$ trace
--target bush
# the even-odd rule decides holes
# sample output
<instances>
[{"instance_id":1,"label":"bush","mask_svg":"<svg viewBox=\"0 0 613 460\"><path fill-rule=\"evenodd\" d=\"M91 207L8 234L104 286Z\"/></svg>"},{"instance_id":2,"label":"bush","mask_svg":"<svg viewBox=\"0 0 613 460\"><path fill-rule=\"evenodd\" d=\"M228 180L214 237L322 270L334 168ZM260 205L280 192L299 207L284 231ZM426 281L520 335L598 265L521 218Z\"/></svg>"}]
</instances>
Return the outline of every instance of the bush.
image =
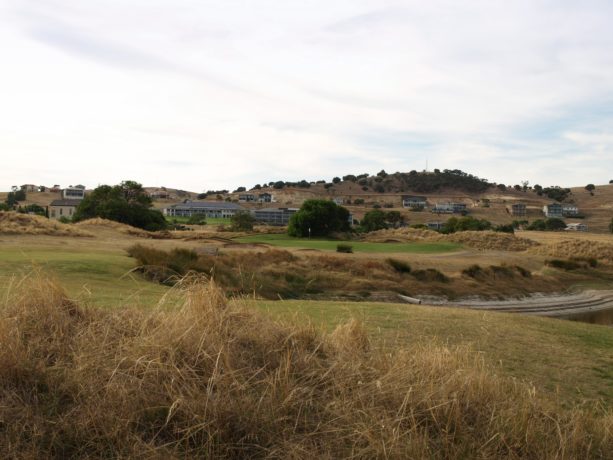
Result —
<instances>
[{"instance_id":1,"label":"bush","mask_svg":"<svg viewBox=\"0 0 613 460\"><path fill-rule=\"evenodd\" d=\"M411 272L411 275L416 279L420 281L427 282L439 282L444 283L449 282L449 278L437 269L431 268L423 270L416 270Z\"/></svg>"},{"instance_id":2,"label":"bush","mask_svg":"<svg viewBox=\"0 0 613 460\"><path fill-rule=\"evenodd\" d=\"M357 205L363 205L365 201L361 198L358 198L354 200L354 204Z\"/></svg>"},{"instance_id":3,"label":"bush","mask_svg":"<svg viewBox=\"0 0 613 460\"><path fill-rule=\"evenodd\" d=\"M188 219L187 223L191 225L205 225L206 223L206 216L201 214L194 214Z\"/></svg>"},{"instance_id":4,"label":"bush","mask_svg":"<svg viewBox=\"0 0 613 460\"><path fill-rule=\"evenodd\" d=\"M515 230L515 228L513 224L502 224L504 225L499 225L494 228L494 231L499 232L505 233L509 233L513 234Z\"/></svg>"},{"instance_id":5,"label":"bush","mask_svg":"<svg viewBox=\"0 0 613 460\"><path fill-rule=\"evenodd\" d=\"M386 261L396 272L401 273L409 273L411 272L411 268L409 264L403 261L391 258L388 258Z\"/></svg>"},{"instance_id":6,"label":"bush","mask_svg":"<svg viewBox=\"0 0 613 460\"><path fill-rule=\"evenodd\" d=\"M463 272L462 273L462 274L469 277L474 278L478 276L479 274L483 273L483 271L482 267L477 264L474 264L461 271Z\"/></svg>"},{"instance_id":7,"label":"bush","mask_svg":"<svg viewBox=\"0 0 613 460\"><path fill-rule=\"evenodd\" d=\"M349 244L339 243L337 246L336 251L340 253L353 253L353 246Z\"/></svg>"},{"instance_id":8,"label":"bush","mask_svg":"<svg viewBox=\"0 0 613 460\"><path fill-rule=\"evenodd\" d=\"M569 271L574 270L581 268L581 264L575 261L569 260L555 259L545 261L545 264L549 266L554 268L561 269Z\"/></svg>"},{"instance_id":9,"label":"bush","mask_svg":"<svg viewBox=\"0 0 613 460\"><path fill-rule=\"evenodd\" d=\"M249 231L253 230L255 219L250 212L246 211L240 211L231 216L231 223L230 227L231 231Z\"/></svg>"}]
</instances>

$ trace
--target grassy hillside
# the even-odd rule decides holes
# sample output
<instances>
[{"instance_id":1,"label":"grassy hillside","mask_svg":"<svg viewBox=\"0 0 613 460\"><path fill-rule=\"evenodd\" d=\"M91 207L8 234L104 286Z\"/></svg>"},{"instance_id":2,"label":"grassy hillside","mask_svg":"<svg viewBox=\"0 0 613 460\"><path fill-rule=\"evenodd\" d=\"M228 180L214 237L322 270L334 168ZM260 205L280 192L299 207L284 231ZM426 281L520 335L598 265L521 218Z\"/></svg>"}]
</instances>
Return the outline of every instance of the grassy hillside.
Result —
<instances>
[{"instance_id":1,"label":"grassy hillside","mask_svg":"<svg viewBox=\"0 0 613 460\"><path fill-rule=\"evenodd\" d=\"M43 277L27 278L0 303L0 420L11 420L0 429L0 450L9 458L214 458L385 458L482 459L516 458L605 459L613 449L613 413L576 406L569 408L530 385L507 377L483 361L484 351L418 339L383 350L374 345L359 321L349 321L328 334L304 323L281 323L237 302L228 302L215 286L205 283L184 286L180 308L147 310L142 308L106 309L84 308L65 295L59 286ZM590 360L590 348L611 347L610 338L599 333L569 337L570 343L552 341L552 345L584 347L576 358ZM543 338L529 334L507 337L501 344L530 339L533 346L544 346ZM549 332L554 339L564 332L554 329ZM592 366L604 367L598 356ZM551 364L540 355L544 368ZM560 358L569 359L565 348ZM474 325L487 330L482 322Z\"/></svg>"},{"instance_id":2,"label":"grassy hillside","mask_svg":"<svg viewBox=\"0 0 613 460\"><path fill-rule=\"evenodd\" d=\"M593 401L603 401L606 406L613 407L613 328L555 319L529 317L520 315L414 305L367 302L292 301L288 300L280 302L258 301L253 303L278 318L286 318L298 314L298 321L305 317L330 331L353 317L363 322L375 342L388 349L421 343L430 343L449 346L469 346L484 357L487 362L504 374L532 382L539 391L559 399L567 405L575 404L585 399Z\"/></svg>"}]
</instances>

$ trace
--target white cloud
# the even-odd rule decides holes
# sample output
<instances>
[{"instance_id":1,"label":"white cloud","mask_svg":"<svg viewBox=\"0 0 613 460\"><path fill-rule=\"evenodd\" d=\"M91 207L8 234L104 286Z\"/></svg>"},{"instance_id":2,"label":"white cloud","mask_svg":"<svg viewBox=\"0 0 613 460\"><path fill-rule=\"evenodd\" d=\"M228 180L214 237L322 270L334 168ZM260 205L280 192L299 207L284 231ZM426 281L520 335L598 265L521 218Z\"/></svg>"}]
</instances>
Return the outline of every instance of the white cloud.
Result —
<instances>
[{"instance_id":1,"label":"white cloud","mask_svg":"<svg viewBox=\"0 0 613 460\"><path fill-rule=\"evenodd\" d=\"M177 186L188 189L229 188L277 179L316 179L360 171L421 169L427 157L432 167L458 168L501 182L578 183L610 180L603 175L613 167L613 111L606 108L613 99L613 5L605 1L565 2L540 0L408 1L347 0L292 2L276 0L205 2L158 0L152 1L0 0L0 41L8 46L0 47L0 149L4 165L0 172L0 190L22 182L99 184L132 178L147 184ZM589 165L597 156L599 168Z\"/></svg>"}]
</instances>

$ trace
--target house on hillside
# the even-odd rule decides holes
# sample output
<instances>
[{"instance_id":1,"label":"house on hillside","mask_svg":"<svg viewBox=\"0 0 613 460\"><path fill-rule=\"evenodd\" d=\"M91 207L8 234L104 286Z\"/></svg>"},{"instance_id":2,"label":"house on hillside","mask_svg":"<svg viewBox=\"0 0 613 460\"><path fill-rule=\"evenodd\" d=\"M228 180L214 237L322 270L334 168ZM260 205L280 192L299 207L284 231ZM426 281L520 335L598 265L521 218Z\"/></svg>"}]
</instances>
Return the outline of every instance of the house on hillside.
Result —
<instances>
[{"instance_id":1,"label":"house on hillside","mask_svg":"<svg viewBox=\"0 0 613 460\"><path fill-rule=\"evenodd\" d=\"M196 202L188 200L183 201L185 202L175 204L163 209L163 214L170 217L190 217L194 215L203 215L209 218L230 218L240 211L244 211L244 208L235 203L223 201L200 201Z\"/></svg>"},{"instance_id":2,"label":"house on hillside","mask_svg":"<svg viewBox=\"0 0 613 460\"><path fill-rule=\"evenodd\" d=\"M73 187L72 186L62 190L62 199L69 200L82 200L85 196L85 189L83 186L79 186Z\"/></svg>"},{"instance_id":3,"label":"house on hillside","mask_svg":"<svg viewBox=\"0 0 613 460\"><path fill-rule=\"evenodd\" d=\"M553 204L546 205L543 207L543 211L544 215L548 218L562 218L563 216L563 208L561 204L559 203L551 203Z\"/></svg>"},{"instance_id":4,"label":"house on hillside","mask_svg":"<svg viewBox=\"0 0 613 460\"><path fill-rule=\"evenodd\" d=\"M56 193L61 192L61 188L60 185L56 184L48 190L51 192Z\"/></svg>"},{"instance_id":5,"label":"house on hillside","mask_svg":"<svg viewBox=\"0 0 613 460\"><path fill-rule=\"evenodd\" d=\"M519 217L523 217L527 215L527 209L525 204L523 203L516 203L511 205L511 215Z\"/></svg>"},{"instance_id":6,"label":"house on hillside","mask_svg":"<svg viewBox=\"0 0 613 460\"><path fill-rule=\"evenodd\" d=\"M150 198L155 199L153 200L160 199L166 199L170 198L170 195L167 190L162 189L158 189L153 191L149 193Z\"/></svg>"},{"instance_id":7,"label":"house on hillside","mask_svg":"<svg viewBox=\"0 0 613 460\"><path fill-rule=\"evenodd\" d=\"M49 208L49 218L54 220L58 220L63 217L71 219L82 200L80 199L60 199L58 200L54 200L50 203Z\"/></svg>"},{"instance_id":8,"label":"house on hillside","mask_svg":"<svg viewBox=\"0 0 613 460\"><path fill-rule=\"evenodd\" d=\"M588 231L588 227L586 224L582 223L571 223L566 225L565 231L577 231L586 232Z\"/></svg>"},{"instance_id":9,"label":"house on hillside","mask_svg":"<svg viewBox=\"0 0 613 460\"><path fill-rule=\"evenodd\" d=\"M337 205L343 205L345 201L344 198L340 197L335 197L331 200Z\"/></svg>"},{"instance_id":10,"label":"house on hillside","mask_svg":"<svg viewBox=\"0 0 613 460\"><path fill-rule=\"evenodd\" d=\"M63 217L71 219L77 208L84 198L85 196L85 186L76 186L63 189L61 192L61 199L57 200L53 200L50 204L48 209L49 213L49 218L57 220Z\"/></svg>"},{"instance_id":11,"label":"house on hillside","mask_svg":"<svg viewBox=\"0 0 613 460\"><path fill-rule=\"evenodd\" d=\"M445 214L460 213L464 213L467 209L467 205L463 203L455 203L449 202L447 203L436 203L432 210L433 213Z\"/></svg>"},{"instance_id":12,"label":"house on hillside","mask_svg":"<svg viewBox=\"0 0 613 460\"><path fill-rule=\"evenodd\" d=\"M242 193L240 194L239 195L239 202L254 202L256 199L255 195L250 193Z\"/></svg>"},{"instance_id":13,"label":"house on hillside","mask_svg":"<svg viewBox=\"0 0 613 460\"><path fill-rule=\"evenodd\" d=\"M254 210L254 215L256 222L257 222L269 225L280 226L288 225L290 217L297 212L299 208L265 208L261 209Z\"/></svg>"},{"instance_id":14,"label":"house on hillside","mask_svg":"<svg viewBox=\"0 0 613 460\"><path fill-rule=\"evenodd\" d=\"M264 193L260 193L258 196L258 202L263 203L270 203L274 201L273 199L273 195L269 193L265 192Z\"/></svg>"},{"instance_id":15,"label":"house on hillside","mask_svg":"<svg viewBox=\"0 0 613 460\"><path fill-rule=\"evenodd\" d=\"M426 223L426 225L430 230L439 231L443 228L445 224L442 222L430 222Z\"/></svg>"},{"instance_id":16,"label":"house on hillside","mask_svg":"<svg viewBox=\"0 0 613 460\"><path fill-rule=\"evenodd\" d=\"M423 196L419 196L403 195L402 198L402 204L404 208L417 209L424 209L427 205L427 198Z\"/></svg>"},{"instance_id":17,"label":"house on hillside","mask_svg":"<svg viewBox=\"0 0 613 460\"><path fill-rule=\"evenodd\" d=\"M39 187L33 184L23 184L25 185L21 185L20 188L21 190L27 193L33 192L37 192Z\"/></svg>"},{"instance_id":18,"label":"house on hillside","mask_svg":"<svg viewBox=\"0 0 613 460\"><path fill-rule=\"evenodd\" d=\"M575 217L579 215L579 209L576 205L570 204L562 204L562 212L563 216L568 217Z\"/></svg>"}]
</instances>

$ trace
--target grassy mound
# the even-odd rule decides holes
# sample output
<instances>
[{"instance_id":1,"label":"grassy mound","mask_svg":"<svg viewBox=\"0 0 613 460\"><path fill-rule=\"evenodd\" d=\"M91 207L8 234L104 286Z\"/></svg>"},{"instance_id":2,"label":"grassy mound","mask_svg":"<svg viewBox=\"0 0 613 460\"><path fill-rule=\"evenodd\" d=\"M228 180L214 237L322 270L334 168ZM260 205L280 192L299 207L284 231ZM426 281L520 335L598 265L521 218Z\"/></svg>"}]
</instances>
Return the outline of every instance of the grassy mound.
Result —
<instances>
[{"instance_id":1,"label":"grassy mound","mask_svg":"<svg viewBox=\"0 0 613 460\"><path fill-rule=\"evenodd\" d=\"M102 218L97 217L78 222L76 225L80 227L88 228L103 227L113 229L125 234L140 237L147 238L151 237L152 233L148 231L134 227L129 225L114 221Z\"/></svg>"},{"instance_id":2,"label":"grassy mound","mask_svg":"<svg viewBox=\"0 0 613 460\"><path fill-rule=\"evenodd\" d=\"M465 231L447 235L438 236L445 241L449 241L463 244L463 245L474 249L483 250L522 251L524 251L528 249L539 245L539 243L528 239L517 237L512 234L488 231Z\"/></svg>"},{"instance_id":3,"label":"grassy mound","mask_svg":"<svg viewBox=\"0 0 613 460\"><path fill-rule=\"evenodd\" d=\"M191 272L197 272L214 278L229 295L256 295L264 299L293 298L351 298L355 299L374 298L398 301L397 295L439 295L454 298L470 295L481 295L485 297L508 295L522 295L531 292L546 292L561 288L563 284L553 279L537 276L527 279L522 277L492 278L490 282L476 283L462 276L451 277L433 268L400 270L387 260L354 259L325 255L313 254L298 256L287 251L275 249L259 251L229 252L210 254L179 248L168 251L160 250L147 245L134 245L128 249L128 254L138 261L140 271L150 280L170 285Z\"/></svg>"},{"instance_id":4,"label":"grassy mound","mask_svg":"<svg viewBox=\"0 0 613 460\"><path fill-rule=\"evenodd\" d=\"M234 302L229 304L217 288L209 284L194 284L186 290L184 304L179 310L102 310L83 308L69 300L54 283L41 278L27 280L2 303L0 310L0 448L7 457L50 458L120 457L319 458L605 458L613 450L612 415L596 415L577 409L566 410L537 394L531 387L494 375L471 350L418 345L384 354L372 348L362 326L354 320L337 328L332 334L324 334L310 326L283 325Z\"/></svg>"},{"instance_id":5,"label":"grassy mound","mask_svg":"<svg viewBox=\"0 0 613 460\"><path fill-rule=\"evenodd\" d=\"M483 250L524 251L528 249L539 245L539 243L528 239L517 237L511 234L489 231L464 231L446 235L430 230L425 229L403 228L401 229L389 229L372 232L365 235L363 240L374 242L379 242L398 241L403 242L426 241L455 242L474 249Z\"/></svg>"},{"instance_id":6,"label":"grassy mound","mask_svg":"<svg viewBox=\"0 0 613 460\"><path fill-rule=\"evenodd\" d=\"M576 240L567 240L555 243L548 244L531 249L532 253L552 257L573 258L571 257L591 258L613 262L613 244L609 244L595 241L583 240L574 239Z\"/></svg>"},{"instance_id":7,"label":"grassy mound","mask_svg":"<svg viewBox=\"0 0 613 460\"><path fill-rule=\"evenodd\" d=\"M0 211L0 234L39 235L62 236L89 237L94 237L92 233L77 228L73 225L52 221L42 216L25 214L13 212Z\"/></svg>"}]
</instances>

